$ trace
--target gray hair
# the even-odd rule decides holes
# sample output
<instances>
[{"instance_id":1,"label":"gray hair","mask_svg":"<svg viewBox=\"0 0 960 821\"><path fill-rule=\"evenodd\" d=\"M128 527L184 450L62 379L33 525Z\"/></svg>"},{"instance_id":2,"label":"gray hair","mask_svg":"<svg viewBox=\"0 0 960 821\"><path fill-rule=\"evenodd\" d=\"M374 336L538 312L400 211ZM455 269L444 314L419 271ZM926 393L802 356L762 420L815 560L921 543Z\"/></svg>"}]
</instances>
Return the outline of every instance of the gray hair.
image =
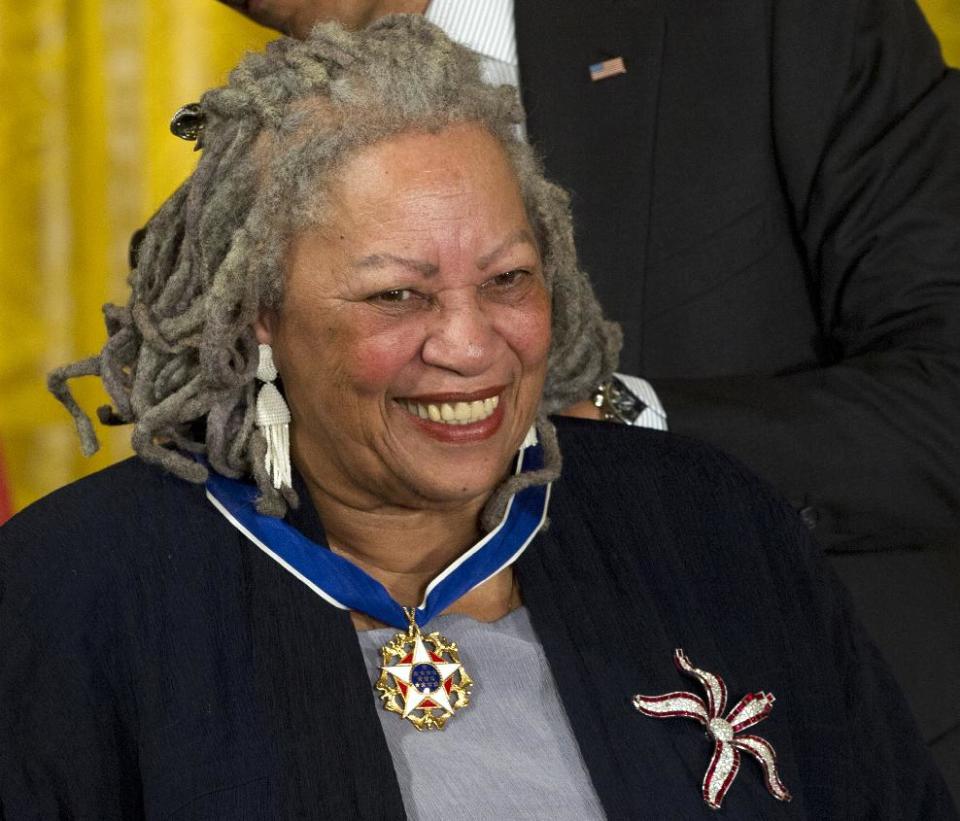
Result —
<instances>
[{"instance_id":1,"label":"gray hair","mask_svg":"<svg viewBox=\"0 0 960 821\"><path fill-rule=\"evenodd\" d=\"M282 37L261 53L248 55L231 74L227 86L206 92L201 101L203 155L195 171L148 222L137 245L128 304L104 306L108 339L99 355L61 367L49 374L48 387L73 415L85 454L99 447L91 422L72 397L66 380L80 375L99 374L114 405L98 409L99 420L108 424L133 423L132 447L140 456L191 482L205 482L208 470L188 454L204 454L210 466L227 477L253 477L261 491L260 511L281 516L297 496L275 491L264 467L265 439L254 424L258 347L252 325L262 307L276 307L282 298L284 254L295 231L323 220L328 210L323 197L335 173L355 151L406 131L438 131L454 123L476 123L487 129L503 147L517 175L528 216L539 244L552 305L552 343L538 425L547 458L544 471L509 478L494 494L482 519L486 528L495 521L507 498L520 487L559 476L560 458L555 432L545 416L583 398L614 370L621 340L619 328L604 319L585 274L578 268L567 194L544 178L538 158L515 133L523 115L514 89L483 84L475 55L451 42L441 31L418 15L393 15L355 33L332 24L317 27L305 42Z\"/></svg>"}]
</instances>

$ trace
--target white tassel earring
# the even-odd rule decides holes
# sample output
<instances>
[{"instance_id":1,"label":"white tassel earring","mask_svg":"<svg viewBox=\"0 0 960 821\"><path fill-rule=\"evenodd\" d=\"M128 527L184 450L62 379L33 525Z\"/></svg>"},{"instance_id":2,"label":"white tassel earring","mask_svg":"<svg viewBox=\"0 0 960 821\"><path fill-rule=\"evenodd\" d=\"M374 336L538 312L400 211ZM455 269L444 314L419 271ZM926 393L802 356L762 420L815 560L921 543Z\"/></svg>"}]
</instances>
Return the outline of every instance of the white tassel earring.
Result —
<instances>
[{"instance_id":1,"label":"white tassel earring","mask_svg":"<svg viewBox=\"0 0 960 821\"><path fill-rule=\"evenodd\" d=\"M273 382L278 374L273 359L271 346L267 344L259 344L259 361L256 376L263 384L258 393L256 411L256 424L262 431L267 444L265 467L272 480L275 489L292 486L289 435L290 411L283 397Z\"/></svg>"},{"instance_id":2,"label":"white tassel earring","mask_svg":"<svg viewBox=\"0 0 960 821\"><path fill-rule=\"evenodd\" d=\"M520 448L521 452L529 447L536 446L538 443L538 437L535 423L529 430Z\"/></svg>"}]
</instances>

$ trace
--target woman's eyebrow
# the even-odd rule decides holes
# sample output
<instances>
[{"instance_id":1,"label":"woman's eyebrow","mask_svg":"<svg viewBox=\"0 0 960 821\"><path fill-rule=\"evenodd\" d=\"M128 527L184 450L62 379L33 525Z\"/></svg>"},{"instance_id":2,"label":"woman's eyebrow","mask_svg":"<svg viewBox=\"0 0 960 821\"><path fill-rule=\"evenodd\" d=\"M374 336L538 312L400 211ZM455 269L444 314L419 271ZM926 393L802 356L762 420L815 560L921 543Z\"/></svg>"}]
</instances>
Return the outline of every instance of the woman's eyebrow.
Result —
<instances>
[{"instance_id":1,"label":"woman's eyebrow","mask_svg":"<svg viewBox=\"0 0 960 821\"><path fill-rule=\"evenodd\" d=\"M477 266L480 270L484 270L499 256L511 248L519 244L528 244L537 249L537 245L530 231L526 228L522 228L510 236L494 249L478 259Z\"/></svg>"},{"instance_id":2,"label":"woman's eyebrow","mask_svg":"<svg viewBox=\"0 0 960 821\"><path fill-rule=\"evenodd\" d=\"M361 258L353 263L353 269L383 268L392 265L397 265L411 270L427 278L434 276L439 272L438 266L429 262L407 258L387 253L388 254L374 254Z\"/></svg>"}]
</instances>

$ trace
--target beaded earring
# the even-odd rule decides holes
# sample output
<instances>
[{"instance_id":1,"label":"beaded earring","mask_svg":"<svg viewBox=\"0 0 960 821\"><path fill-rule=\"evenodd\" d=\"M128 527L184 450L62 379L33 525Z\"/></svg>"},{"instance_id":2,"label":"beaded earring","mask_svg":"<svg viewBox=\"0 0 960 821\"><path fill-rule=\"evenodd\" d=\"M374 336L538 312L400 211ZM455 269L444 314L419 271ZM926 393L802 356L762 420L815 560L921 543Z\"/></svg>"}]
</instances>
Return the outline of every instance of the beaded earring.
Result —
<instances>
[{"instance_id":1,"label":"beaded earring","mask_svg":"<svg viewBox=\"0 0 960 821\"><path fill-rule=\"evenodd\" d=\"M527 448L538 444L538 437L535 424L533 424L528 431L524 440L521 445L520 450L521 452Z\"/></svg>"},{"instance_id":2,"label":"beaded earring","mask_svg":"<svg viewBox=\"0 0 960 821\"><path fill-rule=\"evenodd\" d=\"M292 487L289 435L290 411L281 393L273 382L277 378L278 372L273 361L272 350L270 344L259 344L259 361L256 376L263 384L258 393L256 409L256 424L262 431L267 444L265 467L272 479L274 488Z\"/></svg>"}]
</instances>

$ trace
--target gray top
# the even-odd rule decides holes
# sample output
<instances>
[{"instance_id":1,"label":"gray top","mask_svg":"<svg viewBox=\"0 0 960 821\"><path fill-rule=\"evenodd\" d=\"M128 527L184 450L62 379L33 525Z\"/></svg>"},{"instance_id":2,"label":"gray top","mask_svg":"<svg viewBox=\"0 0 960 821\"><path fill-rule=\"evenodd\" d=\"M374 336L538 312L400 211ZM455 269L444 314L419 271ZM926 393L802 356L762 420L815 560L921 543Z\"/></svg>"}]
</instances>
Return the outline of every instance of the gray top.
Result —
<instances>
[{"instance_id":1,"label":"gray top","mask_svg":"<svg viewBox=\"0 0 960 821\"><path fill-rule=\"evenodd\" d=\"M459 645L462 663L474 682L470 704L450 718L444 730L419 732L406 720L383 709L376 692L372 690L400 786L406 812L409 819L479 818L514 819L602 819L604 815L559 698L556 685L525 608L520 608L494 623L481 623L461 615L444 615L431 620L423 632L437 631ZM379 677L380 647L399 631L391 627L358 634L372 684Z\"/></svg>"}]
</instances>

